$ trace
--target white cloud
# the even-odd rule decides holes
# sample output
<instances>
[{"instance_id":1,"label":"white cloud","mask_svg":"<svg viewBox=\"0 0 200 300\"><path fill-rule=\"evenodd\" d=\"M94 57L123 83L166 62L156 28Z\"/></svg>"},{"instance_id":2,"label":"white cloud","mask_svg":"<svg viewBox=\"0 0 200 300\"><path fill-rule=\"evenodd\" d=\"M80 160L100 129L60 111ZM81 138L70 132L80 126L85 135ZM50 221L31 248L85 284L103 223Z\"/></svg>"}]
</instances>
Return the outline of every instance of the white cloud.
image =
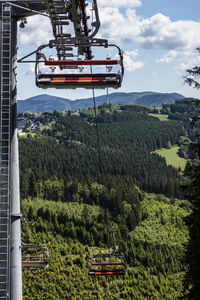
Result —
<instances>
[{"instance_id":1,"label":"white cloud","mask_svg":"<svg viewBox=\"0 0 200 300\"><path fill-rule=\"evenodd\" d=\"M199 57L197 51L193 51L193 52L190 56L186 58L182 61L175 67L175 71L179 74L182 74L187 71L186 70L200 65L200 55Z\"/></svg>"},{"instance_id":2,"label":"white cloud","mask_svg":"<svg viewBox=\"0 0 200 300\"><path fill-rule=\"evenodd\" d=\"M172 50L170 51L161 58L156 60L157 63L168 63L172 61L176 58L178 57L180 52L179 52L175 50Z\"/></svg>"},{"instance_id":3,"label":"white cloud","mask_svg":"<svg viewBox=\"0 0 200 300\"><path fill-rule=\"evenodd\" d=\"M183 76L187 69L192 68L195 66L200 65L200 57L196 49L193 48L185 50L185 49L172 50L167 53L160 58L155 61L158 63L167 63L173 62L174 68L174 70L178 75Z\"/></svg>"},{"instance_id":4,"label":"white cloud","mask_svg":"<svg viewBox=\"0 0 200 300\"><path fill-rule=\"evenodd\" d=\"M186 65L192 65L197 54L192 51L199 45L199 39L200 23L187 20L172 21L169 17L160 13L156 14L149 18L145 18L138 16L134 7L142 5L141 0L102 0L98 2L101 24L100 33L96 36L104 38L108 38L109 41L121 46L122 48L126 49L127 45L145 49L164 49L169 51L166 54L156 60L157 63L169 63L177 59L179 63L177 70L185 69ZM19 29L20 36L19 37L21 44L20 50L24 50L25 47L33 46L35 48L46 43L53 38L51 25L49 19L39 15L28 18L28 23L24 29ZM133 71L143 67L144 63L141 61L136 59L138 55L138 50L134 50L130 51L126 51L124 55L124 63L127 71ZM126 8L121 11L120 8Z\"/></svg>"},{"instance_id":5,"label":"white cloud","mask_svg":"<svg viewBox=\"0 0 200 300\"><path fill-rule=\"evenodd\" d=\"M149 18L144 18L137 15L135 9L127 8L124 13L116 7L112 8L105 8L100 10L100 17L102 26L101 29L101 36L110 39L114 42L124 44L129 43L147 49L167 49L171 50L179 48L188 48L188 49L197 47L199 43L199 39L200 23L192 21L185 20L173 21L168 17L160 13L156 14Z\"/></svg>"},{"instance_id":6,"label":"white cloud","mask_svg":"<svg viewBox=\"0 0 200 300\"><path fill-rule=\"evenodd\" d=\"M171 50L166 54L162 57L156 60L157 63L169 63L175 60L180 58L181 60L190 58L191 56L196 55L196 53L193 48L188 50L181 49L175 50Z\"/></svg>"},{"instance_id":7,"label":"white cloud","mask_svg":"<svg viewBox=\"0 0 200 300\"><path fill-rule=\"evenodd\" d=\"M129 51L130 50L125 51L125 54L132 57L136 58L138 55L138 49L133 50Z\"/></svg>"},{"instance_id":8,"label":"white cloud","mask_svg":"<svg viewBox=\"0 0 200 300\"><path fill-rule=\"evenodd\" d=\"M131 8L141 6L142 4L141 0L100 0L98 4L101 7L119 7L117 8L122 7L120 8L124 7L126 8L130 7Z\"/></svg>"},{"instance_id":9,"label":"white cloud","mask_svg":"<svg viewBox=\"0 0 200 300\"><path fill-rule=\"evenodd\" d=\"M25 75L31 75L32 76L35 72L35 64L33 63L29 63L28 66L27 70L22 74Z\"/></svg>"},{"instance_id":10,"label":"white cloud","mask_svg":"<svg viewBox=\"0 0 200 300\"><path fill-rule=\"evenodd\" d=\"M28 23L27 24L24 29L19 29L19 33L21 45L24 47L25 46L39 46L43 44L46 44L51 38L52 40L52 30L49 18L48 18L38 15L35 16L27 18Z\"/></svg>"},{"instance_id":11,"label":"white cloud","mask_svg":"<svg viewBox=\"0 0 200 300\"><path fill-rule=\"evenodd\" d=\"M200 23L186 20L173 21L168 17L160 13L156 14L149 18L144 18L136 14L134 7L141 5L141 0L101 0L99 10L101 23L100 36L118 44L132 44L135 46L150 49L163 49L174 50L186 48L190 49L199 46L199 39ZM31 45L36 46L47 43L52 37L52 29L49 19L39 15L28 18L28 23L25 28L19 30L20 36L20 41L23 47ZM168 57L163 58L166 62L173 58L172 52ZM120 6L126 8L125 10L119 10ZM40 26L36 26L37 23Z\"/></svg>"},{"instance_id":12,"label":"white cloud","mask_svg":"<svg viewBox=\"0 0 200 300\"><path fill-rule=\"evenodd\" d=\"M136 61L132 59L135 59L138 55L138 50L134 50L132 51L125 51L124 56L124 64L126 71L134 71L143 67L144 65L145 64L141 61Z\"/></svg>"}]
</instances>

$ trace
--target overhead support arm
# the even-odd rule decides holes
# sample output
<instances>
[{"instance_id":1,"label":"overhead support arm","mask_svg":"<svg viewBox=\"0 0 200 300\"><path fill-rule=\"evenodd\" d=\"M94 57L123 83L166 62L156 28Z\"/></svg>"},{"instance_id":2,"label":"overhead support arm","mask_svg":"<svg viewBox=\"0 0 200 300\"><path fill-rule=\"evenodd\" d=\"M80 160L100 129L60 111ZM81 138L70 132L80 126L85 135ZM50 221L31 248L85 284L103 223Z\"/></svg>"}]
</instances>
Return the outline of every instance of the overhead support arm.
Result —
<instances>
[{"instance_id":1,"label":"overhead support arm","mask_svg":"<svg viewBox=\"0 0 200 300\"><path fill-rule=\"evenodd\" d=\"M100 21L99 17L98 8L96 0L93 0L93 7L95 14L95 18L96 20L91 24L94 28L95 26L95 29L89 37L92 38L96 35L99 30L100 26Z\"/></svg>"},{"instance_id":2,"label":"overhead support arm","mask_svg":"<svg viewBox=\"0 0 200 300\"><path fill-rule=\"evenodd\" d=\"M5 4L21 9L27 11L32 13L30 14L38 14L49 18L49 15L42 13L33 9L28 8L14 3L12 2L5 2Z\"/></svg>"}]
</instances>

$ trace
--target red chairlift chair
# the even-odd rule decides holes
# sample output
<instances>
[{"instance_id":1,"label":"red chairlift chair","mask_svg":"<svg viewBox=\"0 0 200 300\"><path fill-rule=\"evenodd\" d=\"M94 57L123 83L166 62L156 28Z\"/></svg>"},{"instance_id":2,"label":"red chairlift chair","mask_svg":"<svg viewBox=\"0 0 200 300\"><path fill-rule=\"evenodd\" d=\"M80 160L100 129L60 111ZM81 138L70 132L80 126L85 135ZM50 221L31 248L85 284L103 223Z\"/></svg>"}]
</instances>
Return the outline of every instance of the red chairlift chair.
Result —
<instances>
[{"instance_id":1,"label":"red chairlift chair","mask_svg":"<svg viewBox=\"0 0 200 300\"><path fill-rule=\"evenodd\" d=\"M44 54L39 53L41 52L36 53L36 66L35 71L36 81L36 85L41 88L51 88L64 89L73 88L71 89L80 88L98 88L102 89L111 87L112 88L119 88L122 82L124 70L123 65L123 58L122 51L118 47L114 45L109 46L115 46L119 51L119 60L107 58L106 60L76 60L72 59L60 60L47 60ZM96 73L96 72L79 73L74 72L74 68L75 69L83 70L85 66L89 66L91 71L93 66L106 66L106 73L100 72ZM41 64L48 66L51 70L47 73L40 71ZM67 72L58 73L52 72L53 67L58 67L62 70L67 69ZM113 66L118 66L119 68L118 73L111 72ZM39 60L42 58L44 60ZM71 73L70 70L73 70Z\"/></svg>"},{"instance_id":2,"label":"red chairlift chair","mask_svg":"<svg viewBox=\"0 0 200 300\"><path fill-rule=\"evenodd\" d=\"M122 256L116 253L107 253L103 254L98 254L93 256L88 262L88 274L91 275L125 275L126 271L126 267L125 258Z\"/></svg>"},{"instance_id":3,"label":"red chairlift chair","mask_svg":"<svg viewBox=\"0 0 200 300\"><path fill-rule=\"evenodd\" d=\"M22 243L22 268L25 269L43 269L48 268L49 263L50 259L49 256L49 252L48 248L38 244L26 244Z\"/></svg>"}]
</instances>

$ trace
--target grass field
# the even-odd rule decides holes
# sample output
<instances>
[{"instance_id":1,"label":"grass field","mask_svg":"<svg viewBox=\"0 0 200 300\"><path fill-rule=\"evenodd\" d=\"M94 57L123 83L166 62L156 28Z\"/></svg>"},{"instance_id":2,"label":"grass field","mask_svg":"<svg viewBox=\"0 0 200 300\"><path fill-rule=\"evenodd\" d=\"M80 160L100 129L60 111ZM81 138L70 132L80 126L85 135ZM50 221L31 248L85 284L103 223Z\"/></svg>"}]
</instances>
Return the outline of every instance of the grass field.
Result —
<instances>
[{"instance_id":1,"label":"grass field","mask_svg":"<svg viewBox=\"0 0 200 300\"><path fill-rule=\"evenodd\" d=\"M182 171L185 169L186 164L186 160L183 158L179 157L177 153L179 148L178 146L174 146L170 149L165 149L157 150L151 153L156 153L162 156L163 157L165 157L167 165L171 165L178 169L180 167Z\"/></svg>"},{"instance_id":2,"label":"grass field","mask_svg":"<svg viewBox=\"0 0 200 300\"><path fill-rule=\"evenodd\" d=\"M168 116L168 114L158 114L150 113L149 115L157 118L161 121L169 121Z\"/></svg>"}]
</instances>

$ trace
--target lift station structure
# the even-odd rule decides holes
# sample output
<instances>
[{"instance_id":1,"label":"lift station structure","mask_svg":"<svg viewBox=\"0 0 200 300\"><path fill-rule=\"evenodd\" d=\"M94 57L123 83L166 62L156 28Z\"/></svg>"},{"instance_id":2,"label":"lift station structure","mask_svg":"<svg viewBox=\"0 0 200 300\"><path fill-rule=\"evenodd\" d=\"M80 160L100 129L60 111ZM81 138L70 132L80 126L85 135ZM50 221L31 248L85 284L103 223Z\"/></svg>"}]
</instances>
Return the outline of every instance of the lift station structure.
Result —
<instances>
[{"instance_id":1,"label":"lift station structure","mask_svg":"<svg viewBox=\"0 0 200 300\"><path fill-rule=\"evenodd\" d=\"M21 1L4 1L0 0L0 35L1 39L0 48L0 299L3 300L11 299L22 300L22 282L21 259L21 222L20 205L19 182L18 140L17 139L17 102L16 97L17 93L16 76L17 50L17 21L21 18L34 14L30 11L19 8L25 4L26 7L36 11L42 11L46 9L46 4L42 1L33 0ZM14 3L16 6L9 5Z\"/></svg>"},{"instance_id":2,"label":"lift station structure","mask_svg":"<svg viewBox=\"0 0 200 300\"><path fill-rule=\"evenodd\" d=\"M24 18L40 13L50 18L54 39L47 44L40 47L30 55L36 54L35 62L37 67L43 64L47 66L52 70L57 67L61 70L60 74L48 74L36 73L36 86L44 88L75 88L80 87L93 88L120 87L124 73L122 52L118 46L114 45L109 45L107 40L95 38L100 26L97 4L96 0L90 1L94 15L89 27L86 9L88 3L84 0L28 0L24 1L10 0L0 0L0 105L0 300L22 300L22 293L21 228L19 177L18 141L17 132L17 83L16 79L17 55L17 21L21 20L23 26ZM113 46L117 48L119 56L119 60L114 59L100 60L93 61L92 47L106 47ZM86 65L92 72L92 67L98 65L105 66L108 72L95 74L94 73L77 75L74 69L82 70ZM46 47L55 48L57 52L57 60L47 59L41 51ZM120 71L108 74L112 69L112 65L120 65ZM67 32L66 29L70 22L73 26L74 36ZM20 60L26 62L28 55ZM77 57L82 55L82 63ZM77 51L77 55L72 54L75 49ZM66 71L66 75L62 70ZM72 70L71 74L68 73Z\"/></svg>"}]
</instances>

